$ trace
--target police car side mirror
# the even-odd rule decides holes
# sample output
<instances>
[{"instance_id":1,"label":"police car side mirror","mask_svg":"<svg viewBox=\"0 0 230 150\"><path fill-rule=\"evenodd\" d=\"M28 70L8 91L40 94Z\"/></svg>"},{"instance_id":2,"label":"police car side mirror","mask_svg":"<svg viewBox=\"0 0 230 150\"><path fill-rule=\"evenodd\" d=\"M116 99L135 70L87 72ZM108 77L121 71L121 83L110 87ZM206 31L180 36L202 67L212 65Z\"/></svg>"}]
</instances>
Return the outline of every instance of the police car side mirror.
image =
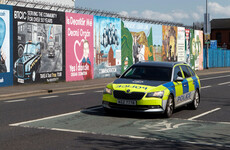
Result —
<instances>
[{"instance_id":1,"label":"police car side mirror","mask_svg":"<svg viewBox=\"0 0 230 150\"><path fill-rule=\"evenodd\" d=\"M175 81L177 82L181 82L185 79L183 78L178 76Z\"/></svg>"},{"instance_id":2,"label":"police car side mirror","mask_svg":"<svg viewBox=\"0 0 230 150\"><path fill-rule=\"evenodd\" d=\"M117 73L116 72L116 76L115 74L116 78L119 78L121 75Z\"/></svg>"}]
</instances>

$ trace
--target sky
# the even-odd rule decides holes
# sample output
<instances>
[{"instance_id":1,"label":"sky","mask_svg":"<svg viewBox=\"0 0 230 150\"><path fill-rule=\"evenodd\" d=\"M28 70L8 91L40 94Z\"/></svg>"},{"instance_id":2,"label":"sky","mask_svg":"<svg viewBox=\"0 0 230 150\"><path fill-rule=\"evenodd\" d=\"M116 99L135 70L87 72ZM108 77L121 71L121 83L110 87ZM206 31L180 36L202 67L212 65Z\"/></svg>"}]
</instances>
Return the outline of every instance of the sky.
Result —
<instances>
[{"instance_id":1,"label":"sky","mask_svg":"<svg viewBox=\"0 0 230 150\"><path fill-rule=\"evenodd\" d=\"M180 23L182 23L185 25L191 25L195 22L204 22L204 14L206 11L206 0L113 0L115 1L107 0L75 0L75 6L79 7L104 10L105 11L110 11L118 13L125 16L149 18L156 20L169 21ZM211 14L210 19L223 18L230 18L230 0L208 0L208 12Z\"/></svg>"}]
</instances>

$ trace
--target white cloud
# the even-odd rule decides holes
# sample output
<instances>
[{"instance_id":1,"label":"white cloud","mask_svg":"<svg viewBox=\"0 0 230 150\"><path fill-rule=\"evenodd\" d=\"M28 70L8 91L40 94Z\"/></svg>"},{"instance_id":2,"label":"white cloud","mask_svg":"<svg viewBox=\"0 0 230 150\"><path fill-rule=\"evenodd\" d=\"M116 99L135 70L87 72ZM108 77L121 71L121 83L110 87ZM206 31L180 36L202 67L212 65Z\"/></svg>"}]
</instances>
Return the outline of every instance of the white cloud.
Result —
<instances>
[{"instance_id":1,"label":"white cloud","mask_svg":"<svg viewBox=\"0 0 230 150\"><path fill-rule=\"evenodd\" d=\"M176 19L181 20L190 18L188 17L190 16L186 13L182 11L172 11L172 16Z\"/></svg>"},{"instance_id":2,"label":"white cloud","mask_svg":"<svg viewBox=\"0 0 230 150\"><path fill-rule=\"evenodd\" d=\"M195 12L191 14L193 15L192 16L195 21L199 21L201 19L201 15Z\"/></svg>"},{"instance_id":3,"label":"white cloud","mask_svg":"<svg viewBox=\"0 0 230 150\"><path fill-rule=\"evenodd\" d=\"M118 13L119 15L123 16L128 17L129 15L127 11L122 11Z\"/></svg>"},{"instance_id":4,"label":"white cloud","mask_svg":"<svg viewBox=\"0 0 230 150\"><path fill-rule=\"evenodd\" d=\"M224 6L223 6L216 2L209 2L208 5L209 12L212 14L225 15L222 17L230 17L230 5Z\"/></svg>"},{"instance_id":5,"label":"white cloud","mask_svg":"<svg viewBox=\"0 0 230 150\"><path fill-rule=\"evenodd\" d=\"M135 10L136 11L131 11L130 15L131 13L131 16L138 17L139 16L139 12Z\"/></svg>"}]
</instances>

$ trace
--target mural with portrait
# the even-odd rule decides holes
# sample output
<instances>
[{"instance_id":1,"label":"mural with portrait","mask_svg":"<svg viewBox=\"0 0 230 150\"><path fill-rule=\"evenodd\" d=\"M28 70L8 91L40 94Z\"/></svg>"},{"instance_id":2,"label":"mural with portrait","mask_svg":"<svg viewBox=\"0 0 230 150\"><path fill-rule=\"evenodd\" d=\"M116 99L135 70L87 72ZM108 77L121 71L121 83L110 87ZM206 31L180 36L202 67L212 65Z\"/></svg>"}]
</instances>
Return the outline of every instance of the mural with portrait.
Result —
<instances>
[{"instance_id":1,"label":"mural with portrait","mask_svg":"<svg viewBox=\"0 0 230 150\"><path fill-rule=\"evenodd\" d=\"M163 35L162 50L162 61L169 61L173 62L177 61L177 27L173 26L167 26L163 25L162 28Z\"/></svg>"},{"instance_id":2,"label":"mural with portrait","mask_svg":"<svg viewBox=\"0 0 230 150\"><path fill-rule=\"evenodd\" d=\"M12 30L12 6L0 5L0 87L3 86L9 86L13 85L13 75L12 60L13 58L12 53L13 49Z\"/></svg>"},{"instance_id":3,"label":"mural with portrait","mask_svg":"<svg viewBox=\"0 0 230 150\"><path fill-rule=\"evenodd\" d=\"M94 58L95 63L94 66L94 78L114 77L116 73L120 73L121 71L121 19L119 18L114 18L99 16L94 16L94 53L95 51Z\"/></svg>"},{"instance_id":4,"label":"mural with portrait","mask_svg":"<svg viewBox=\"0 0 230 150\"><path fill-rule=\"evenodd\" d=\"M93 79L94 69L94 57L93 38L93 17L92 15L88 15L73 13L66 13L66 81L71 81L82 80Z\"/></svg>"},{"instance_id":5,"label":"mural with portrait","mask_svg":"<svg viewBox=\"0 0 230 150\"><path fill-rule=\"evenodd\" d=\"M153 43L154 42L153 33L153 27L154 25L142 23L132 22L126 21L122 21L122 68L122 72L123 72L131 65L140 61L149 60L153 61L156 60L156 48ZM156 32L155 28L154 27L154 32Z\"/></svg>"}]
</instances>

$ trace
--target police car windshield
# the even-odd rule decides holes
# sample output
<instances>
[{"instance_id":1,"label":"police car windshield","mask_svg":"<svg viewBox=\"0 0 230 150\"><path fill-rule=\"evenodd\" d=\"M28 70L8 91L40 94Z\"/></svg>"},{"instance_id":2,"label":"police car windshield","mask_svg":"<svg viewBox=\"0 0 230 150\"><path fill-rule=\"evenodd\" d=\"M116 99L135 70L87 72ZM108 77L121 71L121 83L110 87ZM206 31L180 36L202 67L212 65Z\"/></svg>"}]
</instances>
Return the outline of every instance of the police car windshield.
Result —
<instances>
[{"instance_id":1,"label":"police car windshield","mask_svg":"<svg viewBox=\"0 0 230 150\"><path fill-rule=\"evenodd\" d=\"M171 81L171 79L172 69L167 67L161 67L143 66L133 66L126 72L121 76L121 78L134 79L150 80L161 81Z\"/></svg>"}]
</instances>

